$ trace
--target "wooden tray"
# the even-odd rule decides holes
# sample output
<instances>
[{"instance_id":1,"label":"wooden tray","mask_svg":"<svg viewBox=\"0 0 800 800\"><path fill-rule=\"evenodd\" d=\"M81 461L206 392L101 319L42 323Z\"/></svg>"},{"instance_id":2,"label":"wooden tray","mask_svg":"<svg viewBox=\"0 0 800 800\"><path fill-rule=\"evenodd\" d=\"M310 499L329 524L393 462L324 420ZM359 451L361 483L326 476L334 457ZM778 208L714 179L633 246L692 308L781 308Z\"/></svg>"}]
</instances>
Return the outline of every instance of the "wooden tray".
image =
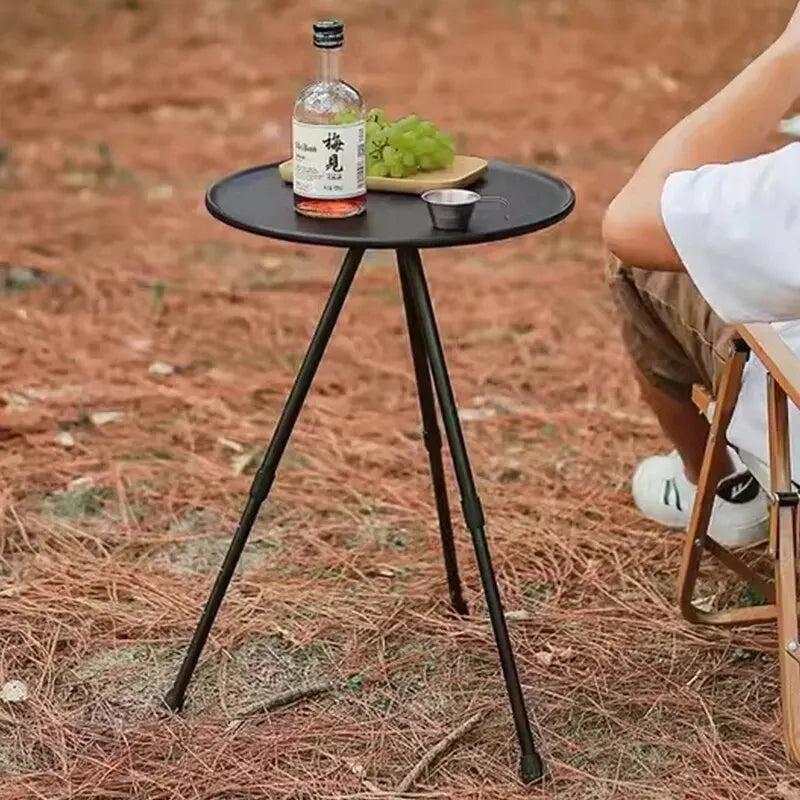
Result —
<instances>
[{"instance_id":1,"label":"wooden tray","mask_svg":"<svg viewBox=\"0 0 800 800\"><path fill-rule=\"evenodd\" d=\"M423 172L404 178L378 177L367 177L367 190L372 191L412 194L421 194L429 190L445 188L462 188L476 182L488 170L488 162L484 159L472 156L456 155L453 162L449 167L429 172ZM279 171L282 179L289 184L292 180L292 160L280 164Z\"/></svg>"}]
</instances>

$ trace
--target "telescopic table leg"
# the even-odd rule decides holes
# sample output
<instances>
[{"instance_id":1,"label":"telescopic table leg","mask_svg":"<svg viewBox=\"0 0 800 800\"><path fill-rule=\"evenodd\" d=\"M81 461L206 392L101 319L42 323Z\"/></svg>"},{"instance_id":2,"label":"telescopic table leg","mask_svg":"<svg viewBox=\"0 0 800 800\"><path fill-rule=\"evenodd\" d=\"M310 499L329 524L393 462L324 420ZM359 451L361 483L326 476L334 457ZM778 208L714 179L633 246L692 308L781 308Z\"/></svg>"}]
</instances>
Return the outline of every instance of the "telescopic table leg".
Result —
<instances>
[{"instance_id":1,"label":"telescopic table leg","mask_svg":"<svg viewBox=\"0 0 800 800\"><path fill-rule=\"evenodd\" d=\"M363 249L351 249L347 253L292 387L268 448L251 486L249 498L175 681L164 701L174 711L182 709L187 688L259 511L273 484L277 469L305 400L363 256Z\"/></svg>"},{"instance_id":2,"label":"telescopic table leg","mask_svg":"<svg viewBox=\"0 0 800 800\"><path fill-rule=\"evenodd\" d=\"M442 441L438 423L428 361L421 336L419 322L411 299L407 273L408 269L404 262L404 253L398 250L397 258L414 370L416 379L424 442L428 455L438 519L450 600L453 610L460 615L468 615L468 608L464 599L459 574L442 457Z\"/></svg>"},{"instance_id":3,"label":"telescopic table leg","mask_svg":"<svg viewBox=\"0 0 800 800\"><path fill-rule=\"evenodd\" d=\"M544 772L543 764L535 748L494 571L492 566L485 530L486 523L479 497L477 493L459 420L455 397L451 384L419 253L416 249L403 251L402 261L406 269L410 297L419 321L460 490L464 516L472 537L482 583L521 750L521 777L527 784L542 779Z\"/></svg>"}]
</instances>

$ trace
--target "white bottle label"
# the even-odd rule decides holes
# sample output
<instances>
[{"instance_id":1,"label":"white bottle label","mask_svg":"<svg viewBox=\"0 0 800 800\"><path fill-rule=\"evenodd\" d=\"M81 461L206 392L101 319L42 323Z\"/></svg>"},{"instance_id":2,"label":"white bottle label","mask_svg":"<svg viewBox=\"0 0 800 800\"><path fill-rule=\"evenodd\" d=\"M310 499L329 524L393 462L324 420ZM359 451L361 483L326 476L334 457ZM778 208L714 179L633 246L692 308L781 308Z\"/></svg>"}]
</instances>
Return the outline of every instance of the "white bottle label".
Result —
<instances>
[{"instance_id":1,"label":"white bottle label","mask_svg":"<svg viewBox=\"0 0 800 800\"><path fill-rule=\"evenodd\" d=\"M366 192L366 165L365 150L366 126L364 121L345 125L319 125L303 123L293 120L293 184L295 193L304 197L314 199L346 199L360 196Z\"/></svg>"}]
</instances>

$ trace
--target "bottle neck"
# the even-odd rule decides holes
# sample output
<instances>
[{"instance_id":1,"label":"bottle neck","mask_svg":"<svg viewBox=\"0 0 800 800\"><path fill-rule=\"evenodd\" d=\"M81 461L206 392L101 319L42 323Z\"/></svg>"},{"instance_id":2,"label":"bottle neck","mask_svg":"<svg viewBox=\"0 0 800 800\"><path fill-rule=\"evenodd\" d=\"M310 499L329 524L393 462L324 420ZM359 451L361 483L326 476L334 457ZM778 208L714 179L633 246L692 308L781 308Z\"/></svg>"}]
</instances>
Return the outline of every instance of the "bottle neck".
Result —
<instances>
[{"instance_id":1,"label":"bottle neck","mask_svg":"<svg viewBox=\"0 0 800 800\"><path fill-rule=\"evenodd\" d=\"M318 72L320 80L327 83L340 81L341 57L341 48L319 48L319 61Z\"/></svg>"}]
</instances>

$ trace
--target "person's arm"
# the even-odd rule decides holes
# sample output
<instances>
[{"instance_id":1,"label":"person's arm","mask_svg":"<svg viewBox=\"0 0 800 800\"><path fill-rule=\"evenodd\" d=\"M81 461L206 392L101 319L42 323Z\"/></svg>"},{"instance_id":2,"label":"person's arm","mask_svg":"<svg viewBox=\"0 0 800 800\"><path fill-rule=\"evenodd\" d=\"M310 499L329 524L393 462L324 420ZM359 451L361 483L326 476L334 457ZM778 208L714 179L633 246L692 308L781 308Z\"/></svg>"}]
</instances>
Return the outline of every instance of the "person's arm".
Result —
<instances>
[{"instance_id":1,"label":"person's arm","mask_svg":"<svg viewBox=\"0 0 800 800\"><path fill-rule=\"evenodd\" d=\"M603 237L608 249L624 262L643 268L670 270L682 270L682 263L662 221L661 198L667 178L675 172L694 169L707 164L725 164L748 158L758 153L781 119L800 95L800 3L787 28L778 40L713 98L679 123L658 142L623 189L609 206L603 221Z\"/></svg>"}]
</instances>

